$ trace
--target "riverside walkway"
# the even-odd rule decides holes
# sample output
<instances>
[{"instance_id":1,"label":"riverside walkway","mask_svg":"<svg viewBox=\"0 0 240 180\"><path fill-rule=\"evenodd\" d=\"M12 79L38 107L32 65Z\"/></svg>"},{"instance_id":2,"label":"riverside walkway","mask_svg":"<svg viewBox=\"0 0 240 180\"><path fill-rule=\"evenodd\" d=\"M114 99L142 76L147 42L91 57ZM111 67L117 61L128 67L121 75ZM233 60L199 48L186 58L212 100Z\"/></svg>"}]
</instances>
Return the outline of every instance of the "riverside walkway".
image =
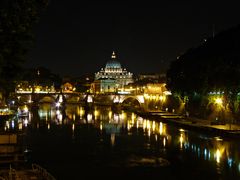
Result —
<instances>
[{"instance_id":1,"label":"riverside walkway","mask_svg":"<svg viewBox=\"0 0 240 180\"><path fill-rule=\"evenodd\" d=\"M232 124L228 123L222 124L216 122L218 121L212 121L204 119L201 119L193 117L186 117L175 113L163 112L147 112L149 113L139 114L139 115L146 118L162 121L162 122L175 125L184 128L196 131L202 131L200 132L210 133L221 136L226 137L240 138L240 124Z\"/></svg>"}]
</instances>

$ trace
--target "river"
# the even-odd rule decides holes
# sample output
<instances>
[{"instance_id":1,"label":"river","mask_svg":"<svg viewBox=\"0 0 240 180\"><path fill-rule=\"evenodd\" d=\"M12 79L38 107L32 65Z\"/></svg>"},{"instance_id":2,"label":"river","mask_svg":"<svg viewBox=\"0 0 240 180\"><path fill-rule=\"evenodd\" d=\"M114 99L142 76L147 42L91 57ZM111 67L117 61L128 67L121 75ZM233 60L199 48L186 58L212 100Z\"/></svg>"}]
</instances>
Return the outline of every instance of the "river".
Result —
<instances>
[{"instance_id":1,"label":"river","mask_svg":"<svg viewBox=\"0 0 240 180\"><path fill-rule=\"evenodd\" d=\"M30 151L28 161L30 163L37 163L49 171L57 179L68 179L107 178L139 178L154 179L158 178L167 179L240 179L240 142L235 139L225 139L202 133L190 131L161 122L142 118L133 113L122 111L114 112L109 106L97 106L86 112L84 108L78 105L67 105L65 110L58 110L53 106L49 104L42 104L36 112L32 112L28 118L19 120L14 126L7 128L15 128L25 132L23 146Z\"/></svg>"}]
</instances>

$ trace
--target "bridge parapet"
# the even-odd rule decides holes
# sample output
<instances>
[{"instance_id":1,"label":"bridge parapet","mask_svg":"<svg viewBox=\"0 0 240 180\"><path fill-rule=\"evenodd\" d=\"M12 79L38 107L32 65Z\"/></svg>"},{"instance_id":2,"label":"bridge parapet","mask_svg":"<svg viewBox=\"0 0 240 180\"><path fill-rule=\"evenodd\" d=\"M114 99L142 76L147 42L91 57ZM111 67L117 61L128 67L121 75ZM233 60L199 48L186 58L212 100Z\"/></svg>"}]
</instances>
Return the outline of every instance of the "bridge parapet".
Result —
<instances>
[{"instance_id":1,"label":"bridge parapet","mask_svg":"<svg viewBox=\"0 0 240 180\"><path fill-rule=\"evenodd\" d=\"M143 104L145 103L144 96L143 94L134 95L130 94L95 94L75 93L63 93L58 92L54 93L15 93L17 97L21 98L23 101L28 102L32 101L37 102L44 102L44 98L47 99L52 99L52 101L57 101L60 95L64 96L64 98L66 101L67 103L68 101L71 102L76 101L76 103L78 103L86 101L89 103L99 102L120 103L120 104L124 102L126 100L130 98L137 100L140 103L138 104Z\"/></svg>"}]
</instances>

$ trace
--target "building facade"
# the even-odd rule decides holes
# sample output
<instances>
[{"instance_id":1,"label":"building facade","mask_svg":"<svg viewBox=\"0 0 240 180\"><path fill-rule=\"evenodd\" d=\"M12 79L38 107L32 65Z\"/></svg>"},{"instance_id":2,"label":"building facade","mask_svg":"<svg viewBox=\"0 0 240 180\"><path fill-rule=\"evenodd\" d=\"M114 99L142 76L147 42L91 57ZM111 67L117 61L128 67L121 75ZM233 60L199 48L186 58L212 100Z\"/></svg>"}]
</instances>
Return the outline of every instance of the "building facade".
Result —
<instances>
[{"instance_id":1,"label":"building facade","mask_svg":"<svg viewBox=\"0 0 240 180\"><path fill-rule=\"evenodd\" d=\"M100 87L100 92L108 92L113 91L118 92L119 89L123 89L124 87L125 86L131 83L133 83L133 73L128 72L125 68L122 68L120 62L118 61L117 60L115 53L116 52L113 52L111 58L106 64L105 68L102 68L99 72L95 73L95 81L100 80L101 84Z\"/></svg>"}]
</instances>

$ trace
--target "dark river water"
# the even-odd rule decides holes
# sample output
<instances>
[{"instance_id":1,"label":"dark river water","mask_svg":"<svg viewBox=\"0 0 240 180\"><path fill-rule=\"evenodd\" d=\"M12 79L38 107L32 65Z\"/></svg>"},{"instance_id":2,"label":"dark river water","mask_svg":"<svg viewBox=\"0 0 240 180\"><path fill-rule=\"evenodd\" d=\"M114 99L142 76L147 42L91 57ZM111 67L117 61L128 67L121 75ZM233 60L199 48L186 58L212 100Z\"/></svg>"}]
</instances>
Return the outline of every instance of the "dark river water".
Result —
<instances>
[{"instance_id":1,"label":"dark river water","mask_svg":"<svg viewBox=\"0 0 240 180\"><path fill-rule=\"evenodd\" d=\"M216 137L202 133L189 131L184 129L163 123L158 120L154 121L142 118L133 113L121 111L116 113L109 107L101 107L97 106L87 112L80 105L67 105L65 111L57 110L52 105L44 104L35 112L31 113L29 118L21 120L14 127L19 129L25 133L23 144L30 151L29 156L29 163L37 163L49 171L57 179L78 179L101 178L109 179L120 178L172 179L240 179L240 143L238 139L224 139L220 137Z\"/></svg>"}]
</instances>

